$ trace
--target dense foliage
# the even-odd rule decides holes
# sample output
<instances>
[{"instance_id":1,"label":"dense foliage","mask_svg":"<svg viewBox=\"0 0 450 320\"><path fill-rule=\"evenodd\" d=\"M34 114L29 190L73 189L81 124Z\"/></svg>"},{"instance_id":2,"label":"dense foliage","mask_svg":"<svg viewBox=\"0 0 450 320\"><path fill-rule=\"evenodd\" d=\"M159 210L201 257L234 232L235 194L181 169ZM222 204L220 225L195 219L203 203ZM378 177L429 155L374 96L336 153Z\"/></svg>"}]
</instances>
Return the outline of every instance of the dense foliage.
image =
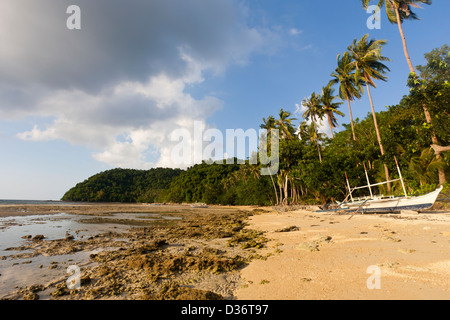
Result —
<instances>
[{"instance_id":1,"label":"dense foliage","mask_svg":"<svg viewBox=\"0 0 450 320\"><path fill-rule=\"evenodd\" d=\"M272 195L269 177L260 177L258 167L247 164L211 164L201 163L190 168L173 181L166 195L165 200L171 202L203 202L211 204L240 205L265 205L270 204L271 196Z\"/></svg>"},{"instance_id":2,"label":"dense foliage","mask_svg":"<svg viewBox=\"0 0 450 320\"><path fill-rule=\"evenodd\" d=\"M173 179L180 175L183 170L177 169L156 168L150 170L118 169L114 169L99 173L80 183L65 193L62 200L69 201L109 202L157 202L161 200L163 195L163 191L167 189Z\"/></svg>"}]
</instances>

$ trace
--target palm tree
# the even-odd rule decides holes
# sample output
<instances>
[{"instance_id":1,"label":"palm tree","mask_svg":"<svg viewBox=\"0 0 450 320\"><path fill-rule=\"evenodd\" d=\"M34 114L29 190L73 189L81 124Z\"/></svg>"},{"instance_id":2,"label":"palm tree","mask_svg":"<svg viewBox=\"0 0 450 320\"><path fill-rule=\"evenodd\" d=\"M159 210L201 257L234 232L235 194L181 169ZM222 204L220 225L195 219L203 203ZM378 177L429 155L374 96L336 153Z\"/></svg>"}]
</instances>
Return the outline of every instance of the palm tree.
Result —
<instances>
[{"instance_id":1,"label":"palm tree","mask_svg":"<svg viewBox=\"0 0 450 320\"><path fill-rule=\"evenodd\" d=\"M271 137L272 133L276 133L271 131L273 129L277 129L277 122L273 116L269 116L267 119L263 118L263 124L260 125L261 130L262 129L264 129L268 132L264 133L267 143L269 142L267 141L271 141Z\"/></svg>"},{"instance_id":2,"label":"palm tree","mask_svg":"<svg viewBox=\"0 0 450 320\"><path fill-rule=\"evenodd\" d=\"M266 135L267 133L266 139L267 143L268 143L269 139L269 134L271 134L276 133L270 130L278 128L277 127L277 122L273 116L269 116L267 119L263 118L263 124L260 125L260 128L268 130L267 131ZM272 174L270 174L270 176L273 186L275 192L276 200L276 204L279 204L279 200L278 195L275 184ZM266 145L261 147L268 148L268 144L267 144ZM267 153L268 149L267 151L266 149L266 155Z\"/></svg>"},{"instance_id":3,"label":"palm tree","mask_svg":"<svg viewBox=\"0 0 450 320\"><path fill-rule=\"evenodd\" d=\"M263 118L263 124L260 125L260 128L265 129L268 131L275 128L276 124L275 118L273 116L269 116L267 119Z\"/></svg>"},{"instance_id":4,"label":"palm tree","mask_svg":"<svg viewBox=\"0 0 450 320\"><path fill-rule=\"evenodd\" d=\"M438 178L438 173L439 169L445 167L445 162L441 159L437 157L431 148L427 148L422 151L420 156L414 156L410 158L409 168L413 175L418 178L421 186L428 183L434 183Z\"/></svg>"},{"instance_id":5,"label":"palm tree","mask_svg":"<svg viewBox=\"0 0 450 320\"><path fill-rule=\"evenodd\" d=\"M432 5L432 0L378 0L378 7L381 7L385 5L388 18L392 24L397 24L402 41L405 57L411 74L416 74L415 70L411 61L402 25L405 20L419 20L418 16L412 11L411 7L418 8L422 8L417 4L421 3L429 5ZM432 127L432 119L426 103L425 102L422 106L427 123ZM439 180L442 185L446 182L445 172L443 169L439 169ZM438 145L438 140L436 135L432 129L432 144ZM364 9L367 9L371 0L361 0ZM442 153L436 151L436 155L440 158Z\"/></svg>"},{"instance_id":6,"label":"palm tree","mask_svg":"<svg viewBox=\"0 0 450 320\"><path fill-rule=\"evenodd\" d=\"M300 123L300 124L297 132L299 139L304 141L307 145L310 145L311 143L315 143L316 139L323 140L325 139L326 135L322 133L317 133L316 135L315 129L315 125L313 122L309 123L306 121L304 121Z\"/></svg>"},{"instance_id":7,"label":"palm tree","mask_svg":"<svg viewBox=\"0 0 450 320\"><path fill-rule=\"evenodd\" d=\"M328 85L322 89L321 102L323 108L323 112L327 115L331 134L332 138L334 138L333 130L337 124L337 120L335 114L342 116L345 115L340 111L338 109L342 102L334 102L335 96L333 96L334 92L330 85Z\"/></svg>"},{"instance_id":8,"label":"palm tree","mask_svg":"<svg viewBox=\"0 0 450 320\"><path fill-rule=\"evenodd\" d=\"M295 118L290 118L291 116L291 112L281 109L279 113L279 119L275 121L276 126L279 130L281 132L282 138L287 139L292 139L295 133L295 129L292 123L293 120L298 120Z\"/></svg>"},{"instance_id":9,"label":"palm tree","mask_svg":"<svg viewBox=\"0 0 450 320\"><path fill-rule=\"evenodd\" d=\"M337 57L337 67L331 75L334 78L330 81L330 85L339 83L339 97L344 100L347 100L348 105L352 131L353 136L353 140L356 141L356 137L354 129L354 125L351 108L350 102L356 98L361 99L362 83L360 80L355 80L355 67L352 63L352 57L349 52L345 52L341 57L340 53Z\"/></svg>"},{"instance_id":10,"label":"palm tree","mask_svg":"<svg viewBox=\"0 0 450 320\"><path fill-rule=\"evenodd\" d=\"M307 108L302 117L307 120L311 119L314 127L314 133L317 146L318 149L319 159L322 163L322 159L318 137L316 117L321 120L324 116L324 112L321 103L321 97L314 92L313 92L309 98L305 98L301 104Z\"/></svg>"},{"instance_id":11,"label":"palm tree","mask_svg":"<svg viewBox=\"0 0 450 320\"><path fill-rule=\"evenodd\" d=\"M385 151L382 142L379 128L374 107L370 89L371 86L376 88L374 80L380 80L385 81L388 79L383 75L390 69L380 61L391 61L388 58L381 55L382 47L388 42L385 40L368 40L369 35L365 34L358 42L355 38L352 44L347 48L352 55L354 60L352 63L356 68L355 77L359 78L364 81L366 85L371 107L377 139L380 147L381 155L385 155ZM384 163L385 172L387 181L389 181L389 171L387 165ZM391 191L390 183L388 183L388 191Z\"/></svg>"},{"instance_id":12,"label":"palm tree","mask_svg":"<svg viewBox=\"0 0 450 320\"><path fill-rule=\"evenodd\" d=\"M416 3L423 3L431 6L432 0L378 0L378 7L380 8L385 5L387 14L389 21L393 24L397 24L399 29L403 45L404 53L411 73L415 73L415 71L411 61L407 47L406 41L402 26L403 21L413 19L418 20L417 15L412 11L411 7L422 8ZM368 7L371 0L361 0L363 6L366 11Z\"/></svg>"}]
</instances>

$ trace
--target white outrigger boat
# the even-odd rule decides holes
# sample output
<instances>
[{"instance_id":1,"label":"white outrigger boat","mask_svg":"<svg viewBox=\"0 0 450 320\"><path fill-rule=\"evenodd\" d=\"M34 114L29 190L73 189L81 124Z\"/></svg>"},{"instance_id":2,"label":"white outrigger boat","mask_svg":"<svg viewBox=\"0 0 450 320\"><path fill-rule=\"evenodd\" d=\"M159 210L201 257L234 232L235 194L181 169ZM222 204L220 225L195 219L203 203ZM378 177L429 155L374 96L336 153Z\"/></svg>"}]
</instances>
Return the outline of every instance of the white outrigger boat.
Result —
<instances>
[{"instance_id":1,"label":"white outrigger boat","mask_svg":"<svg viewBox=\"0 0 450 320\"><path fill-rule=\"evenodd\" d=\"M428 209L432 207L444 186L439 186L436 190L427 194L418 196L408 196L406 191L401 173L396 159L395 159L400 178L384 182L373 184L370 183L365 166L366 176L368 184L365 186L350 188L347 176L346 177L349 194L343 202L337 202L337 204L330 205L326 205L316 212L325 212L342 211L350 213L384 213L399 212L404 210L419 211ZM372 187L395 181L401 181L403 188L404 196L398 197L390 196L386 197L382 196L374 196L372 192ZM354 190L368 188L370 192L370 196L359 198L353 198L352 193ZM350 201L346 200L350 197Z\"/></svg>"},{"instance_id":2,"label":"white outrigger boat","mask_svg":"<svg viewBox=\"0 0 450 320\"><path fill-rule=\"evenodd\" d=\"M208 208L208 205L204 203L197 203L195 204L191 204L191 207L194 208Z\"/></svg>"}]
</instances>

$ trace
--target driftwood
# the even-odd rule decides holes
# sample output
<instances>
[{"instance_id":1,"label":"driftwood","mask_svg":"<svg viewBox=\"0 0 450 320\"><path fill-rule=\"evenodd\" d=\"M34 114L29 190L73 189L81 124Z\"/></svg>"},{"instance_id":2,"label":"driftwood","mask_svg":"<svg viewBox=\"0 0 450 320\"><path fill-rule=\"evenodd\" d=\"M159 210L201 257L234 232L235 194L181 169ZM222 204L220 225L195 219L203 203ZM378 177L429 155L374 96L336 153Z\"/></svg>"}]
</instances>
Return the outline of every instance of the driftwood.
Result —
<instances>
[{"instance_id":1,"label":"driftwood","mask_svg":"<svg viewBox=\"0 0 450 320\"><path fill-rule=\"evenodd\" d=\"M448 151L450 151L450 146L441 146L434 144L433 144L430 146L434 149L435 153L440 153Z\"/></svg>"}]
</instances>

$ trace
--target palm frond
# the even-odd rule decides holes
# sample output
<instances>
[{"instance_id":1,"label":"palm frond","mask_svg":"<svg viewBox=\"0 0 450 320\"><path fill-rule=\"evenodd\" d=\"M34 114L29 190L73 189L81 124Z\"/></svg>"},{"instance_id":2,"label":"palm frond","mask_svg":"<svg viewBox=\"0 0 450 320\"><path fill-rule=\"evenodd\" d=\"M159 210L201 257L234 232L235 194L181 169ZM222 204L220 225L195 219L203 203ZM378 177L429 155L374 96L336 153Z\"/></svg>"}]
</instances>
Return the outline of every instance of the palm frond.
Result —
<instances>
[{"instance_id":1,"label":"palm frond","mask_svg":"<svg viewBox=\"0 0 450 320\"><path fill-rule=\"evenodd\" d=\"M376 40L374 39L368 40L369 35L365 34L359 41L356 38L348 48L354 58L351 64L353 64L356 70L354 76L356 82L360 77L368 84L376 88L376 86L373 80L379 80L386 81L387 77L385 75L390 69L380 61L390 61L390 59L381 55L382 47L388 42L385 40Z\"/></svg>"}]
</instances>

